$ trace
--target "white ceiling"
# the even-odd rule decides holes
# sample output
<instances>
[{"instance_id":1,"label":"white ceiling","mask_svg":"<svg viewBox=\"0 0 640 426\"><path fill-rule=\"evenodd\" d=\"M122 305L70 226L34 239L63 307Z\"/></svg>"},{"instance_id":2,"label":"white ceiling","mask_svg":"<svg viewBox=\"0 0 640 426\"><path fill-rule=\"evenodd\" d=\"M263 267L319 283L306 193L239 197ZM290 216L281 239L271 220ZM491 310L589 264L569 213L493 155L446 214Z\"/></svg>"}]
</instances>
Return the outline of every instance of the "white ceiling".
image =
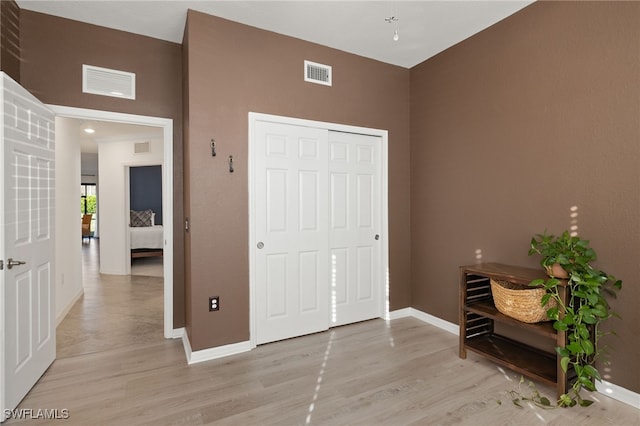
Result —
<instances>
[{"instance_id":1,"label":"white ceiling","mask_svg":"<svg viewBox=\"0 0 640 426\"><path fill-rule=\"evenodd\" d=\"M156 127L113 122L86 120L65 117L61 117L71 133L80 143L82 153L98 153L98 143L106 142L127 141L156 140L163 138L163 133L162 128ZM84 127L87 125L95 130L95 133L89 134L84 131Z\"/></svg>"},{"instance_id":2,"label":"white ceiling","mask_svg":"<svg viewBox=\"0 0 640 426\"><path fill-rule=\"evenodd\" d=\"M531 4L531 0L485 0L457 1L453 0L433 1L418 0L410 1L312 1L308 0L286 1L137 0L133 1L72 0L16 0L21 8L181 43L188 9L192 9L249 25L283 34L395 65L410 68ZM385 17L396 16L400 39L395 43L392 38L395 24L385 22Z\"/></svg>"}]
</instances>

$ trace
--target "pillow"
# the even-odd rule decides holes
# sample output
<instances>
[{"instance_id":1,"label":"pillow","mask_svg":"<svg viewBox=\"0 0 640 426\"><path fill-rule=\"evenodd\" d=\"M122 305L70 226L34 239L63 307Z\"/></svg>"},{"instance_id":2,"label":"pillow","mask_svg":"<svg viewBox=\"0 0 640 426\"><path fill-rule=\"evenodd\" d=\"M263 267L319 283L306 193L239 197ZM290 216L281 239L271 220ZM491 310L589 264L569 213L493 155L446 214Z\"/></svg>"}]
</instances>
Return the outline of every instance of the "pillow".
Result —
<instances>
[{"instance_id":1,"label":"pillow","mask_svg":"<svg viewBox=\"0 0 640 426\"><path fill-rule=\"evenodd\" d=\"M155 215L157 215L153 212L152 211L151 220L151 226L155 226Z\"/></svg>"},{"instance_id":2,"label":"pillow","mask_svg":"<svg viewBox=\"0 0 640 426\"><path fill-rule=\"evenodd\" d=\"M152 218L153 212L150 210L138 211L130 210L130 227L148 227L152 225Z\"/></svg>"}]
</instances>

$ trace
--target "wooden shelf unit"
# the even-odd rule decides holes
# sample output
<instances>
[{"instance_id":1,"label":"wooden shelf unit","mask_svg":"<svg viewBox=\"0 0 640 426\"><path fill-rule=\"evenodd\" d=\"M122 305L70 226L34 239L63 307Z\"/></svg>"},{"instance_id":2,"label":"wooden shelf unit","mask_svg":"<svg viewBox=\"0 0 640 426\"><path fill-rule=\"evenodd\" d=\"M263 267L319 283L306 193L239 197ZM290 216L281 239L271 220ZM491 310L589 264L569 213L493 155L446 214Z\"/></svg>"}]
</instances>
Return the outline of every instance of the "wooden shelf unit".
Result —
<instances>
[{"instance_id":1,"label":"wooden shelf unit","mask_svg":"<svg viewBox=\"0 0 640 426\"><path fill-rule=\"evenodd\" d=\"M517 320L500 313L494 306L489 279L502 280L526 286L533 280L547 277L542 270L514 266L495 263L482 263L460 267L460 335L459 356L464 360L469 350L532 379L552 385L556 387L558 397L568 391L568 375L561 369L560 358L555 351L545 351L499 334L495 329L495 323L505 324L519 329L526 333L532 333L554 342L554 346L566 346L566 332L559 332L554 329L551 321L529 324ZM562 299L567 300L566 287L560 289Z\"/></svg>"}]
</instances>

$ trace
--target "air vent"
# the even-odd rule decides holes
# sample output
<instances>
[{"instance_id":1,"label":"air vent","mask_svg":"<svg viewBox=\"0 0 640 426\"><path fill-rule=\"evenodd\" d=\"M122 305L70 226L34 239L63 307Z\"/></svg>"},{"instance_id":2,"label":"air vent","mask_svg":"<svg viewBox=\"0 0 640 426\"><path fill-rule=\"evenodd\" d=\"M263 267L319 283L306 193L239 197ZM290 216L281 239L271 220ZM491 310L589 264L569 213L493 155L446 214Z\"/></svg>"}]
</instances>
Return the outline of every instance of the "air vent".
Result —
<instances>
[{"instance_id":1,"label":"air vent","mask_svg":"<svg viewBox=\"0 0 640 426\"><path fill-rule=\"evenodd\" d=\"M83 65L83 92L88 93L106 96L129 99L135 99L135 73L126 72L87 65Z\"/></svg>"},{"instance_id":2,"label":"air vent","mask_svg":"<svg viewBox=\"0 0 640 426\"><path fill-rule=\"evenodd\" d=\"M147 140L147 142L140 142L134 143L134 153L136 154L149 153L150 151L150 144Z\"/></svg>"},{"instance_id":3,"label":"air vent","mask_svg":"<svg viewBox=\"0 0 640 426\"><path fill-rule=\"evenodd\" d=\"M304 62L305 74L304 81L330 86L332 85L332 67L327 65L320 64L305 60Z\"/></svg>"}]
</instances>

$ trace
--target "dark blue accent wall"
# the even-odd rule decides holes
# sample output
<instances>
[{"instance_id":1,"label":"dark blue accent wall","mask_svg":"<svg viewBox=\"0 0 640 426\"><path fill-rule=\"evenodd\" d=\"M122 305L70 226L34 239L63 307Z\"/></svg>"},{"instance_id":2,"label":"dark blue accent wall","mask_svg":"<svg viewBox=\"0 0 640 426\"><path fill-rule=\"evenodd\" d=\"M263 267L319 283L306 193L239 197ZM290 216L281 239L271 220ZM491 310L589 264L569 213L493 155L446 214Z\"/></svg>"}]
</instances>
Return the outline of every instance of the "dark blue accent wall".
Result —
<instances>
[{"instance_id":1,"label":"dark blue accent wall","mask_svg":"<svg viewBox=\"0 0 640 426\"><path fill-rule=\"evenodd\" d=\"M155 212L155 224L160 225L163 223L162 218L162 170L161 166L143 166L139 167L130 167L130 210L145 210L149 209Z\"/></svg>"}]
</instances>

